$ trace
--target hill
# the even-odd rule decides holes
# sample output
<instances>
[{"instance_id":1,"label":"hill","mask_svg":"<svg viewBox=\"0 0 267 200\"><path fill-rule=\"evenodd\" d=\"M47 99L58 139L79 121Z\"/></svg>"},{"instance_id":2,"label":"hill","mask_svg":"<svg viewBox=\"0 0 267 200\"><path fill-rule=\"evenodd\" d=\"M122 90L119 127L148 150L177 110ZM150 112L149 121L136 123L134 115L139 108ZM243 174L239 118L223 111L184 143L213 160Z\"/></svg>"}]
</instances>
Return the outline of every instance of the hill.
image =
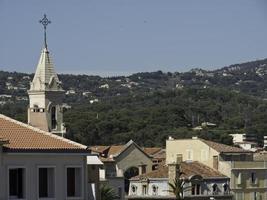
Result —
<instances>
[{"instance_id":1,"label":"hill","mask_svg":"<svg viewBox=\"0 0 267 200\"><path fill-rule=\"evenodd\" d=\"M69 137L85 144L101 144L122 143L132 139L143 145L163 145L167 136L170 135L181 138L188 137L195 135L225 143L231 143L228 133L245 132L257 134L260 142L266 130L266 104L265 100L267 96L267 59L257 61L233 65L212 71L208 71L200 69L194 69L184 73L146 72L134 74L130 76L108 77L104 78L97 76L60 74L59 77L66 92L66 108L65 117ZM0 112L26 122L26 108L28 104L27 89L34 74L0 71ZM213 122L217 127L203 129L196 132L191 129L204 122Z\"/></svg>"}]
</instances>

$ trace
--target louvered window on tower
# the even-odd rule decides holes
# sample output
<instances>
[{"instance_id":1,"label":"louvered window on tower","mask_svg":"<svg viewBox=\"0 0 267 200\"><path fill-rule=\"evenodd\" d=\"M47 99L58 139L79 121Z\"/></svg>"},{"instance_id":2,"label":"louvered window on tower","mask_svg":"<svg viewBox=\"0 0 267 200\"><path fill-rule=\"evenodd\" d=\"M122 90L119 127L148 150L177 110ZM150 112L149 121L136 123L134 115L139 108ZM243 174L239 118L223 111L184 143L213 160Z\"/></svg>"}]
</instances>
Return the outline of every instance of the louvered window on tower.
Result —
<instances>
[{"instance_id":1,"label":"louvered window on tower","mask_svg":"<svg viewBox=\"0 0 267 200\"><path fill-rule=\"evenodd\" d=\"M56 108L54 105L51 109L51 121L52 129L56 129L57 122L56 121Z\"/></svg>"}]
</instances>

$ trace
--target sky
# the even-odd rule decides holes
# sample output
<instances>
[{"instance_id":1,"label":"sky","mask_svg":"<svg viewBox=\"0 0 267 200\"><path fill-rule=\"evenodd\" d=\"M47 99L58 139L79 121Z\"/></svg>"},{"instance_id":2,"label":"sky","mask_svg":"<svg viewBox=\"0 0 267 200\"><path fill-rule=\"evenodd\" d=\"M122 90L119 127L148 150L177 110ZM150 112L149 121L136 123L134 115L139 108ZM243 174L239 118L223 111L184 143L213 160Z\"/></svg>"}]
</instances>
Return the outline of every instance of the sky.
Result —
<instances>
[{"instance_id":1,"label":"sky","mask_svg":"<svg viewBox=\"0 0 267 200\"><path fill-rule=\"evenodd\" d=\"M159 70L172 72L176 71L183 72L197 67L209 70L218 68L232 64L261 59L267 57L267 0L262 0L120 0L0 0L0 70L34 73L43 45L43 28L39 21L45 13L52 22L47 28L47 39L48 47L52 55L57 73L69 73L108 76L127 75L137 72L155 71Z\"/></svg>"}]
</instances>

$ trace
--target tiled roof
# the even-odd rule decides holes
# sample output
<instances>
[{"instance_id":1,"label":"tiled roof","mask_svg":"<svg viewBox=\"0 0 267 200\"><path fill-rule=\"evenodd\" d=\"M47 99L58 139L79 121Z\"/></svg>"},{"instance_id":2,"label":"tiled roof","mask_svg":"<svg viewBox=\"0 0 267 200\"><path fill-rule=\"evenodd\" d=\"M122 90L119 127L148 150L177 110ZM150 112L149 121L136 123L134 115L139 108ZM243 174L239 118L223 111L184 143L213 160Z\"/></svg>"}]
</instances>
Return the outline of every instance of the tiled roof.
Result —
<instances>
[{"instance_id":1,"label":"tiled roof","mask_svg":"<svg viewBox=\"0 0 267 200\"><path fill-rule=\"evenodd\" d=\"M28 125L15 120L0 114L0 138L4 138L4 139L9 141L9 143L3 145L4 151L11 152L78 152L90 153L86 146L80 144L53 134L48 132L46 132Z\"/></svg>"},{"instance_id":2,"label":"tiled roof","mask_svg":"<svg viewBox=\"0 0 267 200\"><path fill-rule=\"evenodd\" d=\"M183 173L181 176L181 178L185 178L187 179L195 175L201 175L204 179L213 178L227 178L227 177L218 171L207 166L197 161L192 161L194 162L182 162L181 165L181 172ZM146 178L150 179L157 178L168 178L168 167L166 164L158 169L151 172L133 177L132 179L136 180L141 178Z\"/></svg>"},{"instance_id":3,"label":"tiled roof","mask_svg":"<svg viewBox=\"0 0 267 200\"><path fill-rule=\"evenodd\" d=\"M145 152L149 155L153 155L160 151L162 148L158 147L153 147L149 148L151 147L145 147L147 148L143 148L144 152Z\"/></svg>"},{"instance_id":4,"label":"tiled roof","mask_svg":"<svg viewBox=\"0 0 267 200\"><path fill-rule=\"evenodd\" d=\"M56 73L55 72L51 56L50 55L48 49L44 48L41 53L41 54L37 67L31 86L30 90L36 91L43 90L62 90L62 88L60 84L60 82ZM59 84L55 84L51 85L50 83L53 77L54 79L54 81Z\"/></svg>"},{"instance_id":5,"label":"tiled roof","mask_svg":"<svg viewBox=\"0 0 267 200\"><path fill-rule=\"evenodd\" d=\"M116 157L118 156L129 147L133 144L136 148L140 149L143 153L149 157L151 156L148 154L133 141L131 139L129 142L124 145L120 145L102 146L94 146L90 147L90 149L91 151L99 154L100 156L101 161L105 162L114 161L114 157Z\"/></svg>"},{"instance_id":6,"label":"tiled roof","mask_svg":"<svg viewBox=\"0 0 267 200\"><path fill-rule=\"evenodd\" d=\"M92 146L90 147L91 151L99 153L105 153L103 152L110 148L110 146L109 146Z\"/></svg>"},{"instance_id":7,"label":"tiled roof","mask_svg":"<svg viewBox=\"0 0 267 200\"><path fill-rule=\"evenodd\" d=\"M109 146L94 146L90 147L90 150L94 152L102 154L107 154L104 156L108 156L108 157L117 155L121 153L125 148L125 145L113 145Z\"/></svg>"},{"instance_id":8,"label":"tiled roof","mask_svg":"<svg viewBox=\"0 0 267 200\"><path fill-rule=\"evenodd\" d=\"M214 142L212 141L208 141L203 139L199 139L210 147L219 152L230 153L252 153L249 151L245 150L241 148L236 147L223 144Z\"/></svg>"},{"instance_id":9,"label":"tiled roof","mask_svg":"<svg viewBox=\"0 0 267 200\"><path fill-rule=\"evenodd\" d=\"M114 155L114 156L119 154L127 147L124 145L114 145L110 146L110 148L108 152L108 156Z\"/></svg>"}]
</instances>

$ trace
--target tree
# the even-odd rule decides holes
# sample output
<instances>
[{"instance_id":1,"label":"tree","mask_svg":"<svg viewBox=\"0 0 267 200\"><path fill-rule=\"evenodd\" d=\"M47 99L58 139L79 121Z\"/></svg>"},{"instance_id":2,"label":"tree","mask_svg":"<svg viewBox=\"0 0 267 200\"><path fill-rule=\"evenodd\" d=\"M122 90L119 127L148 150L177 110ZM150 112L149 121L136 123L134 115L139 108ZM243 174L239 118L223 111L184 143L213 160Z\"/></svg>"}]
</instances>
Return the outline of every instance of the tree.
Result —
<instances>
[{"instance_id":1,"label":"tree","mask_svg":"<svg viewBox=\"0 0 267 200\"><path fill-rule=\"evenodd\" d=\"M172 193L176 196L176 198L177 200L181 200L185 198L184 197L183 194L185 189L184 184L185 186L185 182L184 180L179 178L175 178L173 182L168 183L170 188L170 190L167 190Z\"/></svg>"},{"instance_id":2,"label":"tree","mask_svg":"<svg viewBox=\"0 0 267 200\"><path fill-rule=\"evenodd\" d=\"M118 195L116 195L115 191L109 186L105 184L100 187L101 200L115 200L119 198Z\"/></svg>"}]
</instances>

